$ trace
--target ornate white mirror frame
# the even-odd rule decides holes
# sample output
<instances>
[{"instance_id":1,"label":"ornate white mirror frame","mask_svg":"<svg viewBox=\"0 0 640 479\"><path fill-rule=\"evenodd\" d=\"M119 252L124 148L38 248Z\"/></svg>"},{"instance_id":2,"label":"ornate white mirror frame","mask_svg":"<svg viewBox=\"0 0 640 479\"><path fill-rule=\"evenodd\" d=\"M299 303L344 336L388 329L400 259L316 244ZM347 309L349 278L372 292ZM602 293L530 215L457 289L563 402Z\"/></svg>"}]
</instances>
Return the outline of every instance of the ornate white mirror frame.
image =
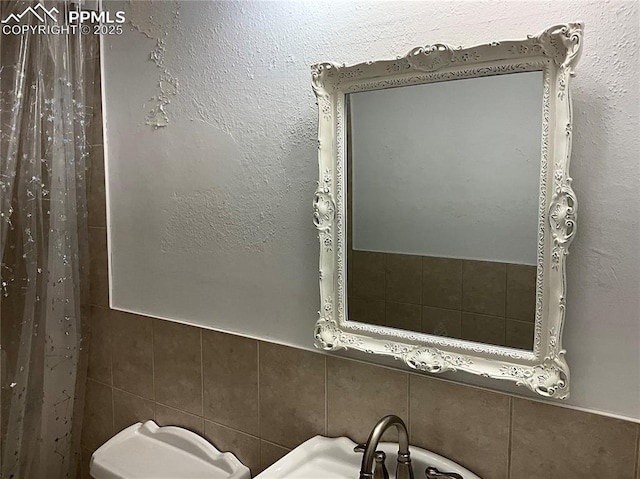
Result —
<instances>
[{"instance_id":1,"label":"ornate white mirror frame","mask_svg":"<svg viewBox=\"0 0 640 479\"><path fill-rule=\"evenodd\" d=\"M543 396L563 399L569 396L569 370L562 345L566 283L565 258L575 234L577 205L569 174L572 136L572 110L569 83L581 53L583 30L582 23L569 23L550 27L524 40L494 42L467 48L455 48L442 44L414 48L405 57L346 66L330 63L312 65L312 85L318 101L318 137L319 181L314 200L314 222L319 232L320 246L320 282L321 310L314 332L316 348L328 351L348 349L393 357L412 369L432 373L459 371L515 382ZM542 145L541 154L534 346L532 352L349 321L346 314L346 240L345 95L350 93L459 79L523 72L543 71Z\"/></svg>"}]
</instances>

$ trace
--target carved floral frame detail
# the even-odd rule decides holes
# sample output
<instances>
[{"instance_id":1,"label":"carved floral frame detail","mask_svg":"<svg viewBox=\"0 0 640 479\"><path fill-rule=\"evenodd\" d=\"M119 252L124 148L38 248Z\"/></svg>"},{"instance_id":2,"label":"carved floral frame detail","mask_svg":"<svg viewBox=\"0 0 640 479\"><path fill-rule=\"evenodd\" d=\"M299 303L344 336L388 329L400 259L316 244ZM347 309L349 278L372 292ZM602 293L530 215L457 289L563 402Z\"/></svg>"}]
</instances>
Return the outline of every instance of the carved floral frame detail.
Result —
<instances>
[{"instance_id":1,"label":"carved floral frame detail","mask_svg":"<svg viewBox=\"0 0 640 479\"><path fill-rule=\"evenodd\" d=\"M565 317L566 271L565 259L576 231L577 202L569 174L572 137L572 111L570 83L582 50L583 25L577 22L552 26L523 40L496 42L466 48L437 44L414 48L403 57L348 66L322 62L312 66L312 85L318 101L318 144L319 180L313 203L314 223L319 232L320 248L319 276L320 280L321 309L314 333L316 347L325 351L352 350L393 357L409 368L429 373L459 371L514 382L542 396L563 399L569 396L569 370L562 345L562 334ZM401 86L537 70L543 71L543 102L541 172L540 182L534 347L532 352L354 322L346 318L346 200L344 113L346 94Z\"/></svg>"}]
</instances>

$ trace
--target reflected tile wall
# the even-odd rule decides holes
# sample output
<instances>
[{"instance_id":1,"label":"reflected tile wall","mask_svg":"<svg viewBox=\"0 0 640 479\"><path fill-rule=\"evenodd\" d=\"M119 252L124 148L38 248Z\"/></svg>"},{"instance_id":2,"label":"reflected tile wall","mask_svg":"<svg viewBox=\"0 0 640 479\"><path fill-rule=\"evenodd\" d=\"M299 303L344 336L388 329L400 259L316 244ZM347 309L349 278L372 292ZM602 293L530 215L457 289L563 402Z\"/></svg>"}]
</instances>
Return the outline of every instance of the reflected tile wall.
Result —
<instances>
[{"instance_id":1,"label":"reflected tile wall","mask_svg":"<svg viewBox=\"0 0 640 479\"><path fill-rule=\"evenodd\" d=\"M533 327L535 320L535 288L536 266L422 256L349 250L348 264L348 298L349 318L356 321L497 345L529 350L533 349Z\"/></svg>"}]
</instances>

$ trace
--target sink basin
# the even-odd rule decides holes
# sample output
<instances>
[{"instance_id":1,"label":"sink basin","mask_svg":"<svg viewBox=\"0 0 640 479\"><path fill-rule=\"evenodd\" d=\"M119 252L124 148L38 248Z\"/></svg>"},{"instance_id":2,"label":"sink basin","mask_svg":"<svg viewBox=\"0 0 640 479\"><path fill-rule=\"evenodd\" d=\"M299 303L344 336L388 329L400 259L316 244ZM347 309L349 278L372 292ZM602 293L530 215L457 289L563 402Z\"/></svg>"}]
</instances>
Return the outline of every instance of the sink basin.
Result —
<instances>
[{"instance_id":1,"label":"sink basin","mask_svg":"<svg viewBox=\"0 0 640 479\"><path fill-rule=\"evenodd\" d=\"M362 453L356 453L353 449L357 444L347 438L328 438L321 436L316 436L302 444L261 473L254 479L358 479L362 457ZM415 479L424 479L426 467L432 466L443 472L454 472L459 474L465 479L480 479L478 476L450 460L429 451L416 447L410 446L410 450ZM387 454L386 465L391 479L395 479L396 460L398 447L397 443L380 443L377 450L382 450Z\"/></svg>"}]
</instances>

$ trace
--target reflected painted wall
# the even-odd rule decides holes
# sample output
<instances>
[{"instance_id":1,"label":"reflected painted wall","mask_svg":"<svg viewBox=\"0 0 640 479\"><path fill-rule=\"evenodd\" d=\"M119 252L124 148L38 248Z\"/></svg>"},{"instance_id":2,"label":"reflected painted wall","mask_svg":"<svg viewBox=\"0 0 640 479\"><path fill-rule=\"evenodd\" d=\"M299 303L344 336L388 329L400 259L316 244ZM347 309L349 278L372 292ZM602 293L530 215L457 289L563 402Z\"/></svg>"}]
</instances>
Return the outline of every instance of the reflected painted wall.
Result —
<instances>
[{"instance_id":1,"label":"reflected painted wall","mask_svg":"<svg viewBox=\"0 0 640 479\"><path fill-rule=\"evenodd\" d=\"M538 240L538 218L542 125L543 76L541 71L528 72L449 81L349 94L350 116L349 140L353 163L349 194L353 196L353 247L360 250L503 262L535 265Z\"/></svg>"}]
</instances>

